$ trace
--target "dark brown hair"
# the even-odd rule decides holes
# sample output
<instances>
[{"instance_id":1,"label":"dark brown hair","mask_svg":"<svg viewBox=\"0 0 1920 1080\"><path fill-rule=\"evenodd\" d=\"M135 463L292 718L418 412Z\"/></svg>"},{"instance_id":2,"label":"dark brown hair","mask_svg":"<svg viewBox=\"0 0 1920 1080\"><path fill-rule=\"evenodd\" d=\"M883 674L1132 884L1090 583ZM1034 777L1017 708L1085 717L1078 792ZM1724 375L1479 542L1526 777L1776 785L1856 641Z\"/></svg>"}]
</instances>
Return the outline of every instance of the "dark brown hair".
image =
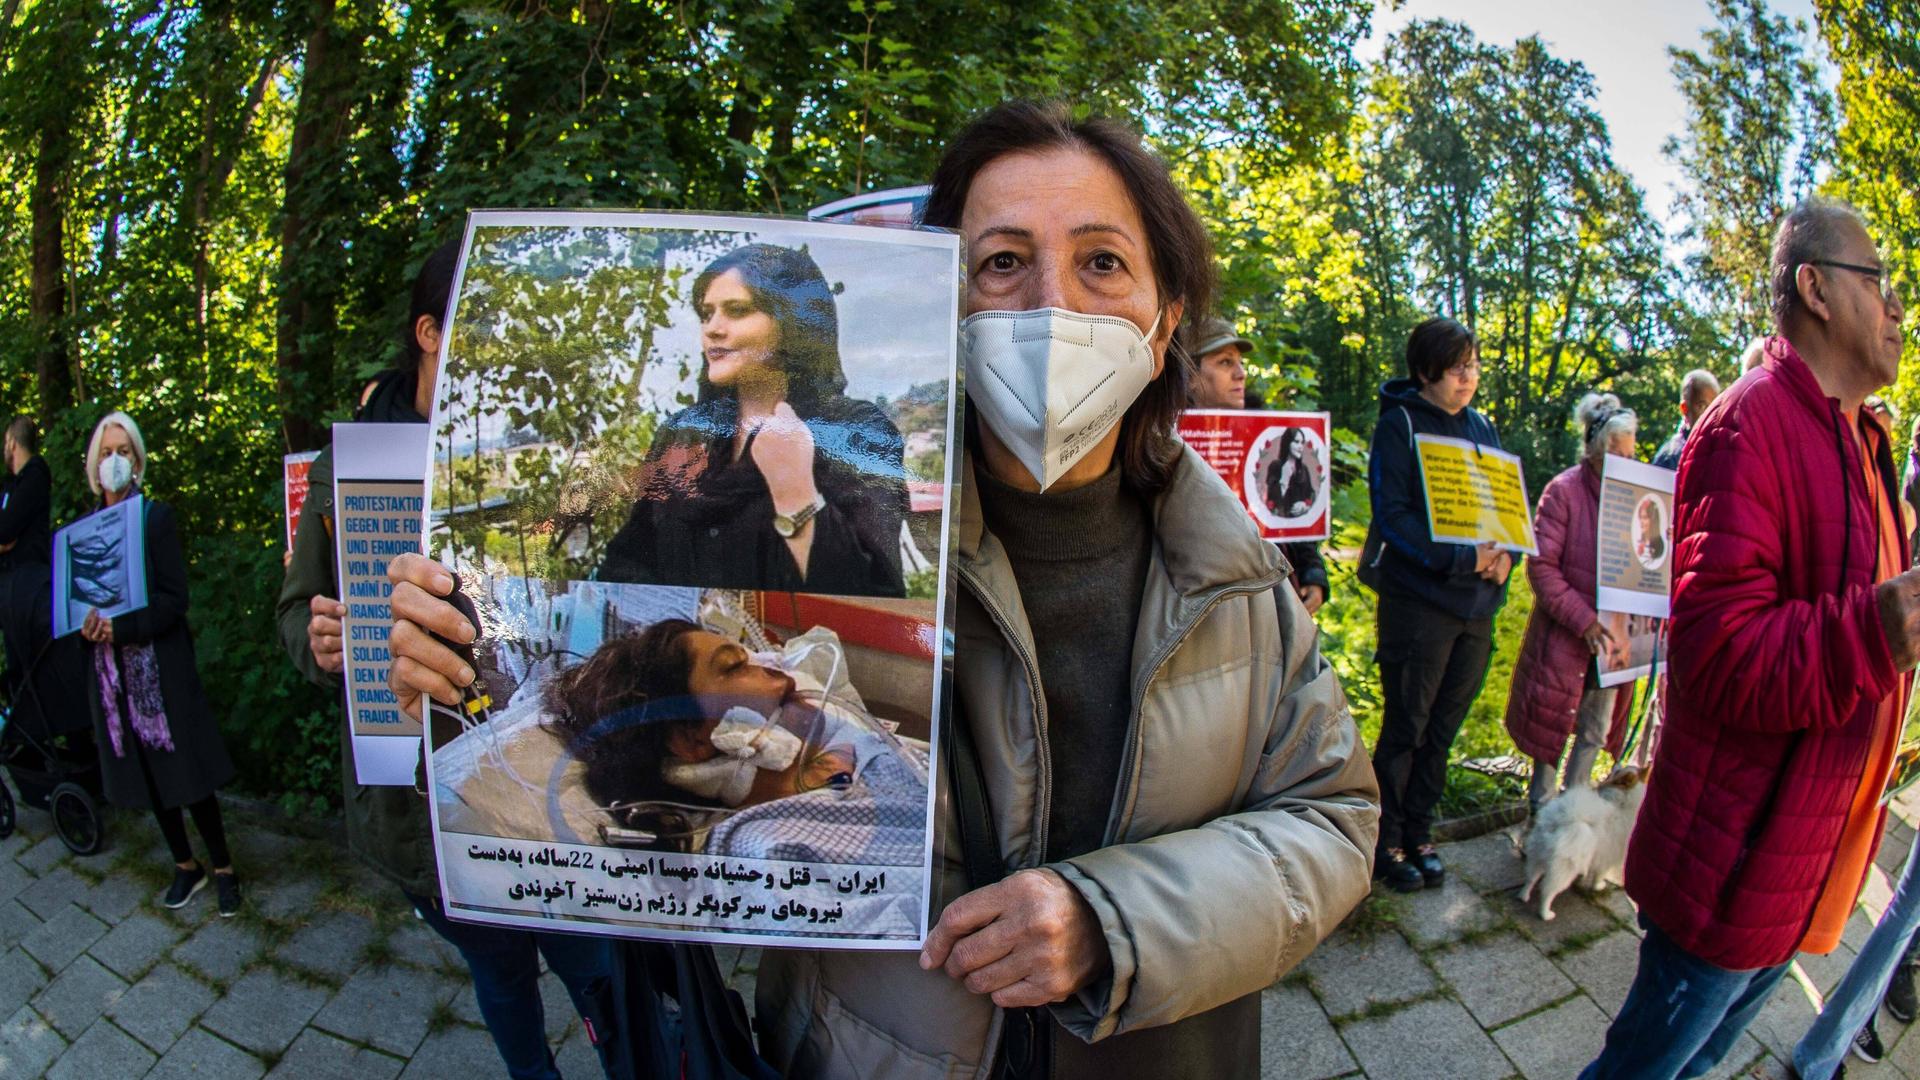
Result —
<instances>
[{"instance_id":1,"label":"dark brown hair","mask_svg":"<svg viewBox=\"0 0 1920 1080\"><path fill-rule=\"evenodd\" d=\"M547 725L585 769L584 782L591 796L602 805L660 799L686 803L706 802L664 781L661 767L669 755L668 740L674 730L704 721L687 681L692 657L685 637L701 627L683 619L667 619L647 627L639 634L616 638L601 645L583 662L557 675L543 691L543 703L551 718Z\"/></svg>"},{"instance_id":2,"label":"dark brown hair","mask_svg":"<svg viewBox=\"0 0 1920 1080\"><path fill-rule=\"evenodd\" d=\"M921 213L923 224L958 229L972 181L989 163L1009 154L1060 149L1084 150L1103 160L1119 176L1143 221L1161 308L1179 300L1188 312L1209 311L1215 280L1212 244L1206 229L1172 179L1165 163L1143 145L1140 133L1122 122L1097 116L1075 121L1068 106L1060 102L1011 101L992 108L969 123L951 142L933 175L931 191ZM1123 416L1118 454L1126 481L1139 492L1152 493L1166 487L1180 451L1174 427L1188 400L1187 382L1192 361L1181 344L1169 343L1162 372L1141 394Z\"/></svg>"},{"instance_id":3,"label":"dark brown hair","mask_svg":"<svg viewBox=\"0 0 1920 1080\"><path fill-rule=\"evenodd\" d=\"M774 361L787 377L787 399L801 417L816 416L823 401L843 394L847 384L839 353L835 292L808 251L757 242L731 251L714 260L696 279L692 292L694 307L704 324L711 310L704 297L714 280L731 270L739 274L757 310L768 313L779 331ZM713 387L703 365L698 378L698 400L705 401L734 392Z\"/></svg>"},{"instance_id":4,"label":"dark brown hair","mask_svg":"<svg viewBox=\"0 0 1920 1080\"><path fill-rule=\"evenodd\" d=\"M1440 381L1452 366L1463 361L1476 343L1475 335L1462 324L1450 318L1434 317L1419 323L1410 334L1406 349L1407 372L1421 387Z\"/></svg>"}]
</instances>

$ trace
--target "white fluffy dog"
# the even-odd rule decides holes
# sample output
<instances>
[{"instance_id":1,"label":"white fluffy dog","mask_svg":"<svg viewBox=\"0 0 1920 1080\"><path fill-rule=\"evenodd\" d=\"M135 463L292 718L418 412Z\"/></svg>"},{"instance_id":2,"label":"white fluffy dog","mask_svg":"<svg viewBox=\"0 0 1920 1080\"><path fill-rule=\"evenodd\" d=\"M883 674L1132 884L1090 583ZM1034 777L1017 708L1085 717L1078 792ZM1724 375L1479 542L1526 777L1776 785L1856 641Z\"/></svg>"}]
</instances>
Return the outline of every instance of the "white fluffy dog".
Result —
<instances>
[{"instance_id":1,"label":"white fluffy dog","mask_svg":"<svg viewBox=\"0 0 1920 1080\"><path fill-rule=\"evenodd\" d=\"M1630 835L1645 794L1646 769L1624 765L1597 787L1573 787L1543 804L1525 841L1526 883L1518 898L1525 902L1538 890L1538 916L1543 920L1553 920L1552 902L1577 880L1585 891L1593 891L1608 881L1618 881Z\"/></svg>"}]
</instances>

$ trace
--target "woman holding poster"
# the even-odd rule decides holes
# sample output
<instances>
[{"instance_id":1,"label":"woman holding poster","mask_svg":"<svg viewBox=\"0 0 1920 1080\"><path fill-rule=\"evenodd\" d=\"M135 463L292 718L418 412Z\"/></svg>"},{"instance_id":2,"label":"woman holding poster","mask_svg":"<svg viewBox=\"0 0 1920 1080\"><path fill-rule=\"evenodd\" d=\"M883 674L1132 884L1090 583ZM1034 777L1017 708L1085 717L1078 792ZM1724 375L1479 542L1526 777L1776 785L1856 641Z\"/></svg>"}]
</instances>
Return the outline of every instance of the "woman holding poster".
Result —
<instances>
[{"instance_id":1,"label":"woman holding poster","mask_svg":"<svg viewBox=\"0 0 1920 1080\"><path fill-rule=\"evenodd\" d=\"M1056 1075L1258 1076L1260 990L1301 961L1365 895L1376 796L1346 702L1273 548L1249 529L1245 510L1203 460L1174 437L1187 364L1168 344L1184 308L1204 308L1214 282L1208 233L1138 133L1109 120L1075 120L1067 106L1012 103L990 111L958 135L935 174L925 222L959 230L968 244L965 321L971 425L959 497L955 699L937 781L952 794L940 832L973 839L944 849L936 921L919 953L768 948L760 962L757 997L761 1049L785 1075L821 1077L984 1075L1007 1064L1052 1062ZM416 710L423 691L451 704L472 673L422 629L467 643L475 631L445 600L453 582L425 559L394 563L395 690ZM1072 397L1079 410L1047 408Z\"/></svg>"},{"instance_id":2,"label":"woman holding poster","mask_svg":"<svg viewBox=\"0 0 1920 1080\"><path fill-rule=\"evenodd\" d=\"M1566 763L1565 786L1592 785L1592 770L1602 746L1619 755L1632 695L1619 696L1617 687L1600 687L1593 657L1626 645L1609 632L1596 609L1598 525L1603 464L1609 454L1632 457L1638 418L1612 394L1589 393L1578 403L1575 419L1583 427L1583 460L1559 474L1543 489L1535 519L1539 551L1526 568L1536 598L1512 679L1504 725L1518 748L1534 761L1527 802L1531 811L1560 792L1559 766L1570 732L1575 741Z\"/></svg>"},{"instance_id":3,"label":"woman holding poster","mask_svg":"<svg viewBox=\"0 0 1920 1080\"><path fill-rule=\"evenodd\" d=\"M1445 870L1430 839L1433 813L1444 789L1450 747L1483 682L1491 658L1493 617L1502 605L1513 556L1489 542L1477 546L1433 540L1428 498L1414 445L1416 434L1440 435L1498 449L1500 437L1485 416L1471 407L1481 369L1477 343L1470 330L1450 319L1434 317L1416 326L1406 348L1407 376L1384 383L1368 460L1373 529L1362 571L1373 578L1377 592L1377 656L1381 669L1384 717L1372 760L1381 786L1382 822L1374 870L1395 891L1409 892L1442 882Z\"/></svg>"},{"instance_id":4,"label":"woman holding poster","mask_svg":"<svg viewBox=\"0 0 1920 1080\"><path fill-rule=\"evenodd\" d=\"M153 811L176 865L162 902L169 908L181 908L209 883L208 869L194 857L181 808L190 812L208 852L222 917L237 915L241 900L216 794L235 774L200 679L188 619L187 567L173 513L165 503L142 497L147 605L110 619L90 611L79 633L93 646L89 672L96 693L90 696L105 793L114 806ZM88 482L104 510L140 496L148 453L138 425L123 412L112 412L97 423L86 456Z\"/></svg>"},{"instance_id":5,"label":"woman holding poster","mask_svg":"<svg viewBox=\"0 0 1920 1080\"><path fill-rule=\"evenodd\" d=\"M807 250L755 242L715 259L695 280L691 301L700 321L703 370L696 404L668 418L651 445L631 517L609 546L598 576L603 581L889 596L905 595L899 537L907 505L902 434L875 404L848 397L839 352L839 324L833 290Z\"/></svg>"}]
</instances>

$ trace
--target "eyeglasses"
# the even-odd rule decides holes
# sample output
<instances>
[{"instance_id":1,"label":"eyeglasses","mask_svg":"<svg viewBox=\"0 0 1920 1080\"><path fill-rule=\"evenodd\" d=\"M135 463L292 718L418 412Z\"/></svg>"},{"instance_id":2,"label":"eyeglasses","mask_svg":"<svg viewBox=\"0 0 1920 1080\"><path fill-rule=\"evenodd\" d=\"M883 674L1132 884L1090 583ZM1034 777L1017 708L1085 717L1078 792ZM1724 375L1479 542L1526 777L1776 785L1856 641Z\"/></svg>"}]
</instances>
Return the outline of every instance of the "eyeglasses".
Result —
<instances>
[{"instance_id":1,"label":"eyeglasses","mask_svg":"<svg viewBox=\"0 0 1920 1080\"><path fill-rule=\"evenodd\" d=\"M1808 265L1825 266L1853 271L1875 279L1882 302L1891 303L1897 298L1890 269L1884 266L1879 267L1828 260L1816 260L1808 260Z\"/></svg>"},{"instance_id":2,"label":"eyeglasses","mask_svg":"<svg viewBox=\"0 0 1920 1080\"><path fill-rule=\"evenodd\" d=\"M1455 378L1464 379L1479 375L1481 368L1481 363L1478 357L1470 360L1455 364L1446 369L1445 375Z\"/></svg>"}]
</instances>

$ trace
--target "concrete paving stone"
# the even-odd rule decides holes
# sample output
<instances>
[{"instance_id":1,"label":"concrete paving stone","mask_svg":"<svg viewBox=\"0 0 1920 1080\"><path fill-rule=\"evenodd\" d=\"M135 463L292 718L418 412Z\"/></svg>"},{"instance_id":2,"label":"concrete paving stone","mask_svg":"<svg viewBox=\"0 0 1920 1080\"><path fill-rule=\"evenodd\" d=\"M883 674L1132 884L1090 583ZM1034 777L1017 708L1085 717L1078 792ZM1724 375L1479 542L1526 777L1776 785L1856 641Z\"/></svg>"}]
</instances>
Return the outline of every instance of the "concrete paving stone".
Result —
<instances>
[{"instance_id":1,"label":"concrete paving stone","mask_svg":"<svg viewBox=\"0 0 1920 1080\"><path fill-rule=\"evenodd\" d=\"M1700 1080L1733 1080L1751 1075L1758 1075L1758 1070L1775 1061L1750 1034L1743 1034L1718 1065Z\"/></svg>"},{"instance_id":2,"label":"concrete paving stone","mask_svg":"<svg viewBox=\"0 0 1920 1080\"><path fill-rule=\"evenodd\" d=\"M1610 887L1590 898L1596 904L1638 935L1640 931L1636 906L1623 888L1617 887Z\"/></svg>"},{"instance_id":3,"label":"concrete paving stone","mask_svg":"<svg viewBox=\"0 0 1920 1080\"><path fill-rule=\"evenodd\" d=\"M458 1025L430 1035L414 1054L402 1074L402 1080L442 1080L449 1077L477 1077L498 1075L501 1069L500 1058L489 1035L483 1030Z\"/></svg>"},{"instance_id":4,"label":"concrete paving stone","mask_svg":"<svg viewBox=\"0 0 1920 1080\"><path fill-rule=\"evenodd\" d=\"M1507 894L1501 902L1505 904L1504 913L1512 918L1524 933L1544 950L1552 951L1573 940L1581 940L1622 928L1620 922L1608 911L1574 890L1567 890L1557 898L1551 908L1556 918L1545 922L1537 916L1537 903L1521 904L1515 895Z\"/></svg>"},{"instance_id":5,"label":"concrete paving stone","mask_svg":"<svg viewBox=\"0 0 1920 1080\"><path fill-rule=\"evenodd\" d=\"M373 925L363 916L346 912L331 912L314 920L299 930L275 951L278 959L309 971L343 980L361 966L366 946L374 939Z\"/></svg>"},{"instance_id":6,"label":"concrete paving stone","mask_svg":"<svg viewBox=\"0 0 1920 1080\"><path fill-rule=\"evenodd\" d=\"M343 1037L403 1057L412 1053L427 1033L433 1010L453 997L454 984L440 975L398 965L379 970L364 968L353 976L311 1022L314 1026Z\"/></svg>"},{"instance_id":7,"label":"concrete paving stone","mask_svg":"<svg viewBox=\"0 0 1920 1080\"><path fill-rule=\"evenodd\" d=\"M256 969L233 983L227 994L201 1018L201 1026L243 1047L260 1054L278 1054L286 1049L324 1004L329 995L327 991L289 979L271 970Z\"/></svg>"},{"instance_id":8,"label":"concrete paving stone","mask_svg":"<svg viewBox=\"0 0 1920 1080\"><path fill-rule=\"evenodd\" d=\"M1343 936L1331 939L1308 957L1301 967L1307 972L1316 995L1330 1016L1337 1018L1357 1013L1375 1002L1394 1002L1420 996L1433 990L1436 984L1431 974L1405 940L1397 933L1383 932L1366 939Z\"/></svg>"},{"instance_id":9,"label":"concrete paving stone","mask_svg":"<svg viewBox=\"0 0 1920 1080\"><path fill-rule=\"evenodd\" d=\"M0 1027L0 1076L28 1078L41 1076L67 1047L67 1041L28 1006L21 1006Z\"/></svg>"},{"instance_id":10,"label":"concrete paving stone","mask_svg":"<svg viewBox=\"0 0 1920 1080\"><path fill-rule=\"evenodd\" d=\"M106 1015L154 1051L163 1053L170 1048L204 1011L214 1004L216 996L210 988L172 964L162 962L109 1006Z\"/></svg>"},{"instance_id":11,"label":"concrete paving stone","mask_svg":"<svg viewBox=\"0 0 1920 1080\"><path fill-rule=\"evenodd\" d=\"M1524 863L1511 837L1511 830L1501 829L1470 840L1441 846L1440 855L1451 873L1463 878L1477 890L1483 893L1516 888L1524 882Z\"/></svg>"},{"instance_id":12,"label":"concrete paving stone","mask_svg":"<svg viewBox=\"0 0 1920 1080\"><path fill-rule=\"evenodd\" d=\"M1897 840L1894 834L1897 827L1894 819L1890 817L1887 832L1876 854L1874 864L1896 881L1912 850L1911 834L1904 843Z\"/></svg>"},{"instance_id":13,"label":"concrete paving stone","mask_svg":"<svg viewBox=\"0 0 1920 1080\"><path fill-rule=\"evenodd\" d=\"M271 919L292 922L297 924L309 921L317 915L315 904L324 889L324 884L317 879L305 877L257 883L251 877L242 882L247 900L261 916Z\"/></svg>"},{"instance_id":14,"label":"concrete paving stone","mask_svg":"<svg viewBox=\"0 0 1920 1080\"><path fill-rule=\"evenodd\" d=\"M1450 874L1439 888L1427 888L1406 896L1399 928L1416 947L1426 948L1454 941L1468 933L1485 929L1494 923L1497 917L1491 907L1468 885Z\"/></svg>"},{"instance_id":15,"label":"concrete paving stone","mask_svg":"<svg viewBox=\"0 0 1920 1080\"><path fill-rule=\"evenodd\" d=\"M1823 996L1831 993L1850 967L1856 955L1844 942L1831 953L1823 955L1810 953L1799 953L1794 961Z\"/></svg>"},{"instance_id":16,"label":"concrete paving stone","mask_svg":"<svg viewBox=\"0 0 1920 1080\"><path fill-rule=\"evenodd\" d=\"M313 1028L308 1028L299 1035L267 1077L271 1080L393 1080L406 1064L404 1060L346 1042ZM562 1061L562 1076L576 1075L588 1077L598 1074L568 1070Z\"/></svg>"},{"instance_id":17,"label":"concrete paving stone","mask_svg":"<svg viewBox=\"0 0 1920 1080\"><path fill-rule=\"evenodd\" d=\"M470 978L461 985L451 1000L449 1006L454 1017L463 1023L474 1025L484 1026L484 1019L478 1010L476 993Z\"/></svg>"},{"instance_id":18,"label":"concrete paving stone","mask_svg":"<svg viewBox=\"0 0 1920 1080\"><path fill-rule=\"evenodd\" d=\"M42 920L49 919L69 904L79 904L92 886L67 866L61 866L53 869L19 892L17 899Z\"/></svg>"},{"instance_id":19,"label":"concrete paving stone","mask_svg":"<svg viewBox=\"0 0 1920 1080\"><path fill-rule=\"evenodd\" d=\"M584 1027L576 1027L572 1033L555 1052L556 1065L561 1076L588 1078L604 1075L598 1052L586 1035Z\"/></svg>"},{"instance_id":20,"label":"concrete paving stone","mask_svg":"<svg viewBox=\"0 0 1920 1080\"><path fill-rule=\"evenodd\" d=\"M1615 1015L1623 1003L1637 970L1640 939L1622 929L1580 950L1554 958L1555 965L1584 990L1597 1006L1610 1016Z\"/></svg>"},{"instance_id":21,"label":"concrete paving stone","mask_svg":"<svg viewBox=\"0 0 1920 1080\"><path fill-rule=\"evenodd\" d=\"M1879 1023L1884 1040L1899 1034L1899 1040L1891 1044L1887 1060L1909 1074L1920 1075L1920 1030L1911 1024L1903 1028L1882 1011Z\"/></svg>"},{"instance_id":22,"label":"concrete paving stone","mask_svg":"<svg viewBox=\"0 0 1920 1080\"><path fill-rule=\"evenodd\" d=\"M76 1038L97 1020L127 989L126 982L88 957L81 957L54 978L32 1001L32 1006L68 1040Z\"/></svg>"},{"instance_id":23,"label":"concrete paving stone","mask_svg":"<svg viewBox=\"0 0 1920 1080\"><path fill-rule=\"evenodd\" d=\"M1597 1056L1603 1045L1610 1018L1583 994L1549 1009L1492 1032L1494 1040L1527 1080L1565 1080L1576 1075Z\"/></svg>"},{"instance_id":24,"label":"concrete paving stone","mask_svg":"<svg viewBox=\"0 0 1920 1080\"><path fill-rule=\"evenodd\" d=\"M66 1050L47 1072L47 1080L101 1080L105 1078L138 1077L145 1075L155 1062L156 1056L138 1041L104 1019L92 1025Z\"/></svg>"},{"instance_id":25,"label":"concrete paving stone","mask_svg":"<svg viewBox=\"0 0 1920 1080\"><path fill-rule=\"evenodd\" d=\"M1770 1053L1783 1061L1790 1060L1792 1048L1817 1016L1818 1008L1806 989L1789 974L1770 998L1749 1028L1748 1033Z\"/></svg>"},{"instance_id":26,"label":"concrete paving stone","mask_svg":"<svg viewBox=\"0 0 1920 1080\"><path fill-rule=\"evenodd\" d=\"M81 905L109 924L116 924L130 917L144 905L150 894L146 886L134 878L123 875L110 875L89 888L80 901Z\"/></svg>"},{"instance_id":27,"label":"concrete paving stone","mask_svg":"<svg viewBox=\"0 0 1920 1080\"><path fill-rule=\"evenodd\" d=\"M0 900L12 899L37 879L23 867L10 859L0 858Z\"/></svg>"},{"instance_id":28,"label":"concrete paving stone","mask_svg":"<svg viewBox=\"0 0 1920 1080\"><path fill-rule=\"evenodd\" d=\"M50 970L61 971L109 931L107 925L79 907L68 904L22 940L21 947Z\"/></svg>"},{"instance_id":29,"label":"concrete paving stone","mask_svg":"<svg viewBox=\"0 0 1920 1080\"><path fill-rule=\"evenodd\" d=\"M224 982L231 982L250 966L262 953L264 945L260 932L237 919L216 919L201 927L173 950L172 958L208 978Z\"/></svg>"},{"instance_id":30,"label":"concrete paving stone","mask_svg":"<svg viewBox=\"0 0 1920 1080\"><path fill-rule=\"evenodd\" d=\"M1344 1040L1370 1080L1433 1080L1436 1076L1454 1080L1503 1080L1515 1072L1512 1064L1461 1005L1453 1001L1435 1000L1418 1003L1385 1017L1356 1021L1343 1027Z\"/></svg>"},{"instance_id":31,"label":"concrete paving stone","mask_svg":"<svg viewBox=\"0 0 1920 1080\"><path fill-rule=\"evenodd\" d=\"M12 948L42 924L42 920L16 900L0 901L0 948Z\"/></svg>"},{"instance_id":32,"label":"concrete paving stone","mask_svg":"<svg viewBox=\"0 0 1920 1080\"><path fill-rule=\"evenodd\" d=\"M56 866L72 858L71 852L61 840L49 830L29 848L15 858L18 862L37 877L45 875Z\"/></svg>"},{"instance_id":33,"label":"concrete paving stone","mask_svg":"<svg viewBox=\"0 0 1920 1080\"><path fill-rule=\"evenodd\" d=\"M258 1058L244 1049L195 1027L174 1044L147 1075L146 1080L256 1080L264 1074L265 1066Z\"/></svg>"},{"instance_id":34,"label":"concrete paving stone","mask_svg":"<svg viewBox=\"0 0 1920 1080\"><path fill-rule=\"evenodd\" d=\"M161 959L180 939L182 931L170 922L149 913L141 912L128 917L91 946L89 952L97 960L124 978L135 979Z\"/></svg>"},{"instance_id":35,"label":"concrete paving stone","mask_svg":"<svg viewBox=\"0 0 1920 1080\"><path fill-rule=\"evenodd\" d=\"M1842 942L1857 954L1864 946L1875 926L1875 922L1863 909L1856 907L1849 917L1848 921L1843 929Z\"/></svg>"},{"instance_id":36,"label":"concrete paving stone","mask_svg":"<svg viewBox=\"0 0 1920 1080\"><path fill-rule=\"evenodd\" d=\"M1504 934L1469 945L1437 952L1427 958L1482 1026L1495 1027L1575 992L1576 986L1530 942L1516 934Z\"/></svg>"},{"instance_id":37,"label":"concrete paving stone","mask_svg":"<svg viewBox=\"0 0 1920 1080\"><path fill-rule=\"evenodd\" d=\"M1261 1006L1261 1046L1262 1080L1323 1080L1350 1072L1357 1066L1326 1014L1304 986L1274 986L1263 992Z\"/></svg>"},{"instance_id":38,"label":"concrete paving stone","mask_svg":"<svg viewBox=\"0 0 1920 1080\"><path fill-rule=\"evenodd\" d=\"M27 1002L46 985L48 978L41 966L30 956L16 947L0 956L0 1015L10 1015Z\"/></svg>"},{"instance_id":39,"label":"concrete paving stone","mask_svg":"<svg viewBox=\"0 0 1920 1080\"><path fill-rule=\"evenodd\" d=\"M1858 903L1876 923L1891 902L1893 892L1893 880L1876 866L1869 866Z\"/></svg>"}]
</instances>

